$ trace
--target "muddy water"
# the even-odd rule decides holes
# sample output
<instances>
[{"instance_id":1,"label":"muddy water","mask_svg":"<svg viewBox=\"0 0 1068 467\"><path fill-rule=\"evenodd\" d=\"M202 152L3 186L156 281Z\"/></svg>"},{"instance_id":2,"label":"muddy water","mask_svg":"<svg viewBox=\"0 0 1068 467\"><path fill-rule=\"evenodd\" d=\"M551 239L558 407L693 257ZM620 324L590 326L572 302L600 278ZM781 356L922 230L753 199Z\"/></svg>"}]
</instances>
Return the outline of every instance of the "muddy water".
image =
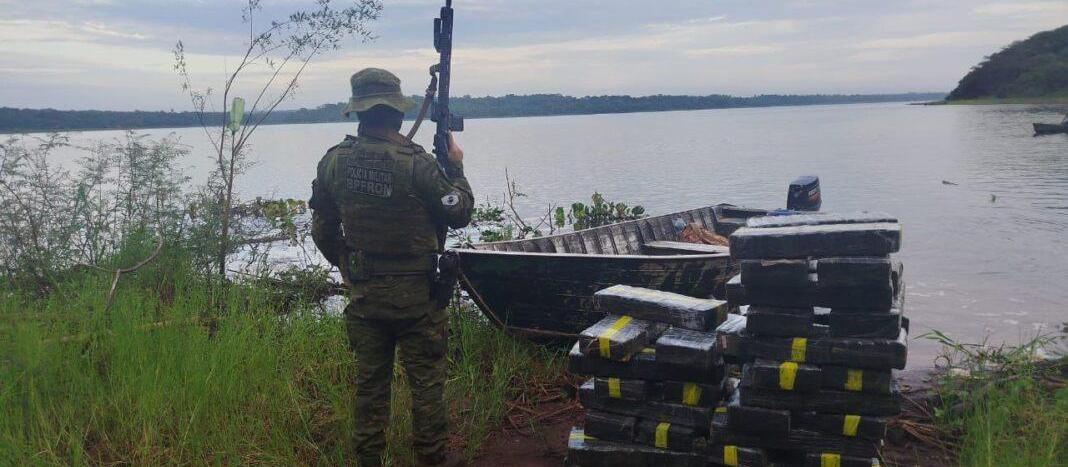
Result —
<instances>
[{"instance_id":1,"label":"muddy water","mask_svg":"<svg viewBox=\"0 0 1068 467\"><path fill-rule=\"evenodd\" d=\"M529 196L521 201L526 214L537 215L549 205L581 200L596 189L611 199L643 204L651 215L722 202L759 207L783 207L787 183L797 175L814 174L821 176L825 211L881 210L897 215L905 227L904 247L899 257L905 262L908 287L907 314L913 321L913 337L934 328L960 339L1016 342L1068 322L1068 135L1032 137L1031 121L1058 122L1057 108L1036 106L910 106L902 104L872 104L533 118L471 120L459 139L467 152L466 170L479 198L501 198L506 168ZM261 128L254 148L259 162L242 181L239 189L247 196L307 197L318 157L346 132L355 132L352 124L278 125ZM203 134L194 128L173 131L194 148L191 173L201 178L209 161ZM928 366L938 347L927 340L913 340L910 366ZM114 132L83 133L78 138L112 137ZM172 130L150 130L156 136ZM427 143L426 130L418 139Z\"/></svg>"}]
</instances>

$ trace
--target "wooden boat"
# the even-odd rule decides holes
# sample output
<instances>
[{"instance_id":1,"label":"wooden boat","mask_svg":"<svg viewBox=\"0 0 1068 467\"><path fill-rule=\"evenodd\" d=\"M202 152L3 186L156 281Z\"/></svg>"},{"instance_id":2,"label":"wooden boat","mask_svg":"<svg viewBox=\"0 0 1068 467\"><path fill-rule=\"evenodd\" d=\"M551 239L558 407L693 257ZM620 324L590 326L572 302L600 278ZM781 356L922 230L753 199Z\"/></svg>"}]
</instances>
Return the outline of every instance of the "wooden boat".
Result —
<instances>
[{"instance_id":1,"label":"wooden boat","mask_svg":"<svg viewBox=\"0 0 1068 467\"><path fill-rule=\"evenodd\" d=\"M1043 135L1061 133L1068 133L1068 125L1060 124L1055 124L1033 123L1035 135Z\"/></svg>"},{"instance_id":2,"label":"wooden boat","mask_svg":"<svg viewBox=\"0 0 1068 467\"><path fill-rule=\"evenodd\" d=\"M718 205L539 238L477 244L472 247L457 250L460 256L460 283L466 292L491 322L514 333L535 337L572 337L605 315L592 307L592 295L598 290L618 283L674 292L697 297L721 296L724 283L736 272L727 247L677 242L678 225L693 223L726 236L745 223L748 217L763 215L767 211Z\"/></svg>"}]
</instances>

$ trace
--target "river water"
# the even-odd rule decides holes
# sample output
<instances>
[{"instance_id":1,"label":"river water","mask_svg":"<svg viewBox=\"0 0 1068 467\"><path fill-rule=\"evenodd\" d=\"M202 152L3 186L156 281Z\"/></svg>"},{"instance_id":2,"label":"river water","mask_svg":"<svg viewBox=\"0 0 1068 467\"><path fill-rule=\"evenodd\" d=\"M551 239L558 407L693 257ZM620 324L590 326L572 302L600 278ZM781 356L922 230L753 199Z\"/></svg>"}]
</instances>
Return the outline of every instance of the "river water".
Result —
<instances>
[{"instance_id":1,"label":"river water","mask_svg":"<svg viewBox=\"0 0 1068 467\"><path fill-rule=\"evenodd\" d=\"M784 207L787 183L798 175L816 174L821 178L825 211L877 210L897 215L905 229L902 253L908 290L906 313L912 320L912 338L934 328L965 341L1017 342L1060 327L1068 318L1068 135L1032 137L1031 121L1058 122L1066 108L1019 105L977 106L913 106L897 103L739 109L603 115L469 120L458 140L466 151L465 170L479 200L502 198L506 169L529 196L521 199L524 216L541 214L548 206L586 200L595 189L613 200L644 205L652 215L723 202L763 208ZM353 123L266 126L259 129L252 148L258 162L239 183L243 196L308 197L316 163L326 149L356 129ZM199 129L145 130L156 137L173 132L194 149L189 164L195 179L202 179L211 161L205 138ZM929 365L939 346L921 338L911 341L910 367ZM113 138L117 132L86 132L74 139ZM429 148L430 130L425 128L417 139Z\"/></svg>"}]
</instances>

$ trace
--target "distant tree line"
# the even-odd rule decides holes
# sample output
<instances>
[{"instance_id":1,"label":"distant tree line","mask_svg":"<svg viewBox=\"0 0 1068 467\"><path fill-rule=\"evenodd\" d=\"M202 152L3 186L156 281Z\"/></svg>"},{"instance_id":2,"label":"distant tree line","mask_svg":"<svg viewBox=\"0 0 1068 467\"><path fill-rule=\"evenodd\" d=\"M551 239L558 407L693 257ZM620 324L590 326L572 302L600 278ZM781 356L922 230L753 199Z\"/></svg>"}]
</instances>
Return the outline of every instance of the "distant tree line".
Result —
<instances>
[{"instance_id":1,"label":"distant tree line","mask_svg":"<svg viewBox=\"0 0 1068 467\"><path fill-rule=\"evenodd\" d=\"M726 95L693 96L671 95L636 96L614 95L575 97L557 94L509 95L497 97L452 97L451 104L454 112L467 118L478 118L567 115L664 111L728 108L890 102L938 100L946 96L941 93L904 93L900 94L834 95L761 95L750 97L738 97ZM201 123L196 112L135 111L102 111L98 110L68 111L49 109L23 109L0 107L0 132L14 133L20 132L109 129L170 128L197 126ZM265 123L272 124L336 122L345 120L341 113L345 103L323 104L315 109L276 111L267 118ZM202 117L209 122L222 122L222 113L207 113ZM419 110L417 106L406 118L413 119ZM421 102L422 96L411 96L412 101Z\"/></svg>"},{"instance_id":2,"label":"distant tree line","mask_svg":"<svg viewBox=\"0 0 1068 467\"><path fill-rule=\"evenodd\" d=\"M1038 33L1025 40L1016 42L987 57L960 80L959 85L948 95L947 100L1024 97L1068 96L1068 25L1053 30Z\"/></svg>"}]
</instances>

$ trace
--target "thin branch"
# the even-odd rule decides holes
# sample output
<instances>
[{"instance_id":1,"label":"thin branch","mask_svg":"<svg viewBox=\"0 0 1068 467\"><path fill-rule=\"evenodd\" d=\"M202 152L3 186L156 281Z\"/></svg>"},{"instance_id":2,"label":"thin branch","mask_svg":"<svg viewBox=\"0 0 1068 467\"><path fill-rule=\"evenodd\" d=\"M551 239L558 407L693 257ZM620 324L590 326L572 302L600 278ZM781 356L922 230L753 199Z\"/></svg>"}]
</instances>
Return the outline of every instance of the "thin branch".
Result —
<instances>
[{"instance_id":1,"label":"thin branch","mask_svg":"<svg viewBox=\"0 0 1068 467\"><path fill-rule=\"evenodd\" d=\"M107 297L104 310L108 311L113 303L114 297L119 280L123 274L131 273L136 271L155 259L159 254L162 248L164 241L161 234L157 234L157 243L152 253L148 256L133 266L125 268L120 268L115 270L112 283L109 291Z\"/></svg>"}]
</instances>

